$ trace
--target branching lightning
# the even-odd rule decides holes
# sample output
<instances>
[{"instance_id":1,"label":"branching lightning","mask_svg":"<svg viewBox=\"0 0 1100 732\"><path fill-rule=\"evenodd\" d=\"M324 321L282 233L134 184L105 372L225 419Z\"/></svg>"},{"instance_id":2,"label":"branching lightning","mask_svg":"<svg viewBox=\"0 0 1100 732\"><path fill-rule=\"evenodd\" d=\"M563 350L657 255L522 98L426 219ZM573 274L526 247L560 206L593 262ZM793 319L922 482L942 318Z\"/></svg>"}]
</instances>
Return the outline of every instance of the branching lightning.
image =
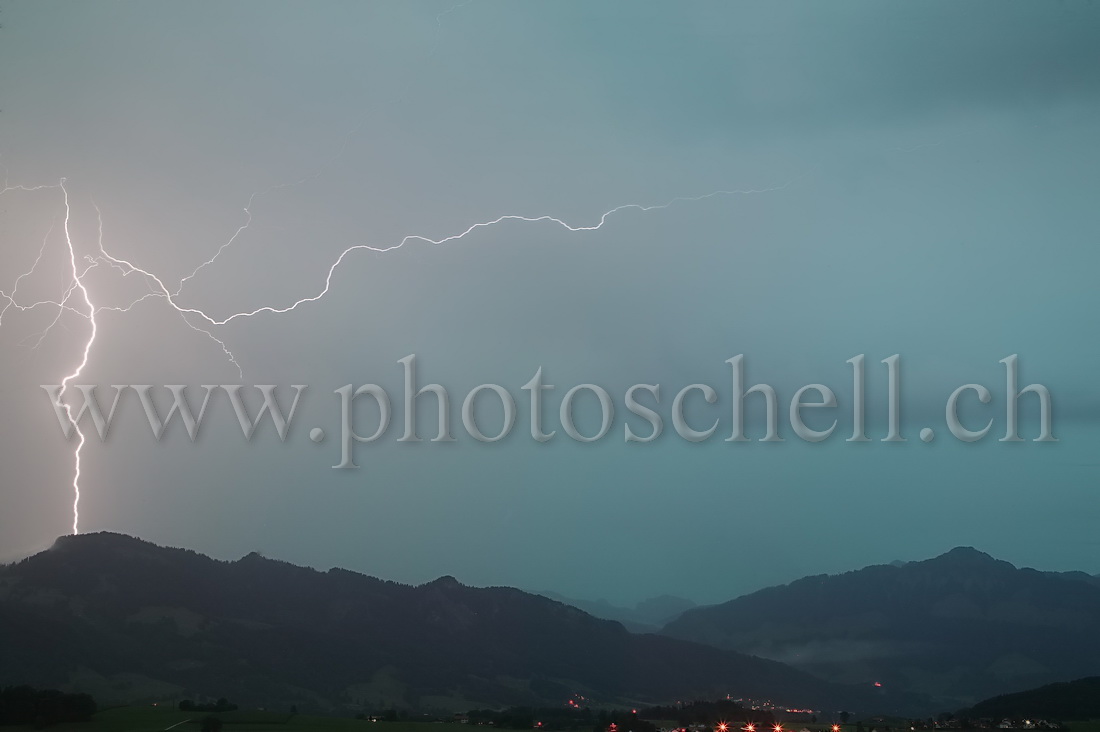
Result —
<instances>
[{"instance_id":1,"label":"branching lightning","mask_svg":"<svg viewBox=\"0 0 1100 732\"><path fill-rule=\"evenodd\" d=\"M9 309L24 312L46 306L57 308L56 316L39 336L35 346L40 344L65 313L75 314L88 322L88 335L82 346L79 363L62 380L57 399L79 439L74 451L73 498L73 534L79 533L81 459L86 438L63 397L70 383L82 374L89 362L99 329L96 315L103 311L125 313L146 300L159 299L167 303L188 327L214 341L243 377L243 371L233 352L212 330L232 322L268 313L275 315L286 313L323 298L332 290L334 273L347 258L357 252L388 253L415 242L438 246L459 241L485 229L509 222L532 224L544 223L563 228L571 233L598 231L615 215L629 210L642 213L666 209L678 203L698 202L724 196L759 194L782 190L791 183L768 188L715 191L697 196L679 196L656 205L624 204L605 211L591 224L572 224L559 217L546 214L535 216L507 214L473 224L456 233L437 238L419 234L410 234L389 245L355 244L344 249L330 265L319 289L288 304L265 304L243 311L215 315L202 308L180 303L181 294L186 284L206 268L215 265L222 253L232 246L253 221L252 206L257 197L275 189L294 185L321 175L317 174L293 183L283 184L252 195L244 209L245 220L215 252L172 287L158 274L131 261L110 254L104 246L103 217L97 205L98 239L94 254L78 257L70 229L71 207L65 178L56 184L30 187L5 185L0 195L13 191L60 190L64 205L63 229L70 279L59 299L22 304L17 300L19 285L35 273L47 248L48 232L31 268L17 277L10 292L0 291L4 304L0 311L0 325ZM125 277L136 275L142 278L150 289L147 293L124 305L96 307L85 281L86 274L103 264Z\"/></svg>"}]
</instances>

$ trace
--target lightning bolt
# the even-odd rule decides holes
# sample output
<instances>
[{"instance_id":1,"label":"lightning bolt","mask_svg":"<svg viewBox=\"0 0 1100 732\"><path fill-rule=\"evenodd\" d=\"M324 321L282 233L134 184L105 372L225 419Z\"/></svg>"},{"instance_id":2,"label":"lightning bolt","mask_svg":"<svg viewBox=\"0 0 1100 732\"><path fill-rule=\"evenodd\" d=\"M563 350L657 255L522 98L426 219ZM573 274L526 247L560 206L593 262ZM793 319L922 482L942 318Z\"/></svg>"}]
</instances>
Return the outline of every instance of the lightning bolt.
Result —
<instances>
[{"instance_id":1,"label":"lightning bolt","mask_svg":"<svg viewBox=\"0 0 1100 732\"><path fill-rule=\"evenodd\" d=\"M247 206L245 210L248 215L246 223L240 227L228 241L220 247L216 254L198 267L189 275L182 279L175 293L169 293L161 280L147 271L135 267L127 261L115 258L108 254L103 246L103 217L98 205L93 204L97 213L98 231L98 249L101 256L100 260L119 270L124 277L136 272L154 280L161 287L162 293L150 292L125 306L112 308L118 312L127 312L136 305L152 297L165 296L169 303L173 303L173 298L178 295L184 283L193 277L204 267L213 262L221 252L235 240L251 221L251 214ZM237 368L238 374L243 380L243 369L232 352L224 342L209 331L193 324L179 308L174 308L180 312L182 321L191 329L211 339L219 346L229 362ZM248 206L250 206L257 194L253 194Z\"/></svg>"},{"instance_id":2,"label":"lightning bolt","mask_svg":"<svg viewBox=\"0 0 1100 732\"><path fill-rule=\"evenodd\" d=\"M63 402L63 396L68 384L82 373L88 362L91 350L97 334L98 328L95 316L96 312L82 278L85 273L78 272L77 259L69 227L71 212L68 192L64 177L59 184L64 195L65 215L63 228L76 288L80 291L87 309L90 326L90 333L84 346L81 360L73 372L61 380L61 388L58 393L58 402L63 405L66 415L79 437L78 443L74 451L73 506L73 534L79 533L79 518L81 457L86 438L73 416L70 406Z\"/></svg>"},{"instance_id":3,"label":"lightning bolt","mask_svg":"<svg viewBox=\"0 0 1100 732\"><path fill-rule=\"evenodd\" d=\"M479 230L511 221L530 223L549 222L574 233L601 230L613 214L628 210L644 212L666 209L679 202L697 202L720 196L757 194L783 190L791 184L785 184L770 188L716 191L698 196L678 196L664 203L654 205L624 204L604 212L593 225L573 225L560 218L550 215L528 216L513 214L502 215L493 219L473 224L460 232L435 239L419 234L407 235L394 244L383 246L356 244L344 249L329 268L322 287L316 294L303 297L285 306L265 305L219 317L212 316L198 308L181 306L176 300L180 291L171 292L161 278L129 261L112 256L100 247L103 258L111 264L125 267L128 273L137 272L149 278L159 290L157 295L164 298L180 314L197 316L212 326L222 326L238 319L252 317L263 313L282 314L292 311L303 305L321 300L330 291L334 273L350 254L360 251L383 253L395 251L414 241L437 246L461 240ZM211 264L216 259L216 255L206 263ZM224 244L219 253L225 249Z\"/></svg>"},{"instance_id":4,"label":"lightning bolt","mask_svg":"<svg viewBox=\"0 0 1100 732\"><path fill-rule=\"evenodd\" d=\"M215 335L211 329L266 313L275 315L287 313L324 298L331 290L335 273L350 255L358 252L389 253L414 242L437 246L458 242L482 230L511 222L554 225L571 233L600 231L614 215L629 211L643 213L666 209L680 203L699 202L718 197L760 194L785 190L794 180L775 187L715 191L697 196L678 196L659 204L623 204L605 211L589 224L573 224L560 217L547 214L534 216L506 214L472 224L458 232L437 238L419 234L407 235L389 245L355 244L344 249L329 266L321 287L316 292L283 305L269 304L229 314L213 315L202 308L180 304L179 299L185 285L206 268L214 265L222 254L235 243L253 221L252 207L258 197L276 189L299 184L321 175L320 171L312 176L252 194L244 208L245 220L214 253L171 287L158 274L131 261L111 254L105 249L102 211L94 204L98 226L97 253L93 256L78 257L70 229L71 209L66 178L54 185L34 186L5 186L0 192L61 189L64 205L63 231L68 256L69 282L60 300L44 300L22 305L15 298L22 281L34 273L42 259L49 237L48 233L31 268L17 278L10 294L0 290L0 295L6 302L0 313L0 322L10 307L22 312L46 305L57 307L56 317L39 336L36 348L66 311L78 315L89 322L89 332L82 349L79 364L62 379L57 401L79 438L74 451L73 500L73 534L79 533L81 459L87 439L63 397L70 383L81 375L89 362L99 327L96 315L105 310L124 314L141 303L154 298L163 300L177 313L188 327L212 340L243 377L243 369L226 343ZM126 277L137 275L144 279L150 291L124 305L95 307L84 279L88 272L103 264ZM69 304L75 298L80 302Z\"/></svg>"},{"instance_id":5,"label":"lightning bolt","mask_svg":"<svg viewBox=\"0 0 1100 732\"><path fill-rule=\"evenodd\" d=\"M52 223L44 237L37 257L29 270L19 275L15 280L11 294L6 293L0 289L0 295L8 301L0 311L0 326L2 326L3 318L9 309L13 306L20 310L26 310L31 308L19 306L14 298L18 292L19 286L24 279L34 274L44 255L49 238L53 231Z\"/></svg>"}]
</instances>

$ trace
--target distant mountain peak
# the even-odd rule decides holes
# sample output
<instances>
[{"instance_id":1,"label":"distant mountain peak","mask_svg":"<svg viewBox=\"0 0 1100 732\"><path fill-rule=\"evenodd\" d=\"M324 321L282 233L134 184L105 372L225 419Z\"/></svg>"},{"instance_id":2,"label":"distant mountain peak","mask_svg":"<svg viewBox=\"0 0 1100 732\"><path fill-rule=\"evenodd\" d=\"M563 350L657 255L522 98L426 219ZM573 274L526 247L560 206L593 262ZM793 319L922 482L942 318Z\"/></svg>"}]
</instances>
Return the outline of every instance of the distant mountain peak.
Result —
<instances>
[{"instance_id":1,"label":"distant mountain peak","mask_svg":"<svg viewBox=\"0 0 1100 732\"><path fill-rule=\"evenodd\" d=\"M1003 562L986 553L969 546L958 546L943 554L935 558L931 561L949 561L955 563L979 564L998 563Z\"/></svg>"},{"instance_id":2,"label":"distant mountain peak","mask_svg":"<svg viewBox=\"0 0 1100 732\"><path fill-rule=\"evenodd\" d=\"M122 556L148 556L166 549L150 542L122 533L104 531L98 532L65 535L58 537L46 552L28 557L25 561L34 560L36 556L69 556L78 557L86 561L98 561L107 557Z\"/></svg>"},{"instance_id":3,"label":"distant mountain peak","mask_svg":"<svg viewBox=\"0 0 1100 732\"><path fill-rule=\"evenodd\" d=\"M425 584L425 586L446 589L458 588L465 587L456 578L450 575L445 575Z\"/></svg>"},{"instance_id":4,"label":"distant mountain peak","mask_svg":"<svg viewBox=\"0 0 1100 732\"><path fill-rule=\"evenodd\" d=\"M664 634L789 663L825 678L858 683L884 682L895 689L932 695L940 705L958 707L982 697L1061 679L1100 673L1100 594L1094 579L1084 573L1054 573L1020 568L969 546L960 546L936 557L895 567L876 565L838 575L810 577L747 595L723 604L688 612L664 628Z\"/></svg>"}]
</instances>

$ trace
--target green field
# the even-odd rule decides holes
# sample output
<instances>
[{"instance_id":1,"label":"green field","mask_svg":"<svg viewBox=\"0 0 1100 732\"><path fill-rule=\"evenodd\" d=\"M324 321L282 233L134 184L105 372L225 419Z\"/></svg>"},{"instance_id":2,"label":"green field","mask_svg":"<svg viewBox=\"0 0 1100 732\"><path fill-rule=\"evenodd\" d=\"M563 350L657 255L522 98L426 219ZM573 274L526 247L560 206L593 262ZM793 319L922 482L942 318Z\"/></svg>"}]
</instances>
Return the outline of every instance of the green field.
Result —
<instances>
[{"instance_id":1,"label":"green field","mask_svg":"<svg viewBox=\"0 0 1100 732\"><path fill-rule=\"evenodd\" d=\"M471 728L466 725L447 723L401 722L372 722L347 718L329 717L291 716L284 712L268 712L252 710L240 710L213 715L224 721L223 732L337 732L351 731L364 732L469 732ZM108 709L97 713L89 723L57 725L46 729L64 732L158 732L174 726L174 732L199 732L201 720L209 714L204 712L188 713L167 707L137 706ZM13 727L7 729L23 731L31 728Z\"/></svg>"},{"instance_id":2,"label":"green field","mask_svg":"<svg viewBox=\"0 0 1100 732\"><path fill-rule=\"evenodd\" d=\"M1090 721L1067 722L1066 726L1070 728L1070 732L1100 732L1100 720L1092 720Z\"/></svg>"}]
</instances>

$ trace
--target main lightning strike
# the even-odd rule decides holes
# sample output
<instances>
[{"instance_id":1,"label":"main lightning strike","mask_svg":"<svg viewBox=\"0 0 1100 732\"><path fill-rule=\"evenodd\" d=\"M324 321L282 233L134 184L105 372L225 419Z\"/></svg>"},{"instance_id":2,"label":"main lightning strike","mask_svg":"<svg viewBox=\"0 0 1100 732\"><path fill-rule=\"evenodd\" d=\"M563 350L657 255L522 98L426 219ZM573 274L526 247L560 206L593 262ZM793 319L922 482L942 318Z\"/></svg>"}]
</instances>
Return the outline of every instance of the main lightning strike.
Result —
<instances>
[{"instance_id":1,"label":"main lightning strike","mask_svg":"<svg viewBox=\"0 0 1100 732\"><path fill-rule=\"evenodd\" d=\"M89 337L84 344L80 362L73 371L62 379L56 403L63 409L70 424L78 436L78 443L74 451L73 504L73 534L79 533L79 517L81 458L86 439L72 413L71 407L63 401L63 396L70 382L79 377L87 365L98 330L96 310L82 278L98 264L92 261L81 270L70 230L71 208L66 181L63 177L57 185L27 186L6 186L0 191L0 195L12 191L30 192L58 188L62 191L64 207L63 231L68 254L71 277L70 283L60 301L42 300L26 305L19 304L15 299L20 283L35 272L42 259L52 228L47 234L31 268L17 277L10 294L0 291L7 303L0 312L0 318L12 307L25 312L44 305L51 305L57 307L57 314L40 336L35 346L39 345L64 312L73 312L88 320L90 325ZM69 305L69 301L78 290L81 295L86 311Z\"/></svg>"},{"instance_id":2,"label":"main lightning strike","mask_svg":"<svg viewBox=\"0 0 1100 732\"><path fill-rule=\"evenodd\" d=\"M96 312L82 278L85 273L78 272L77 259L69 227L71 211L68 192L65 186L65 179L61 179L60 185L64 195L65 212L64 229L65 238L68 248L73 277L87 307L90 326L90 333L84 347L81 361L74 371L63 379L58 394L58 401L64 408L66 415L79 437L78 443L74 451L74 472L73 487L74 491L73 512L73 534L79 534L79 517L81 456L86 440L85 436L73 416L71 408L63 402L63 396L69 382L76 378L82 373L88 362L91 349L96 337L98 328L95 316Z\"/></svg>"}]
</instances>

